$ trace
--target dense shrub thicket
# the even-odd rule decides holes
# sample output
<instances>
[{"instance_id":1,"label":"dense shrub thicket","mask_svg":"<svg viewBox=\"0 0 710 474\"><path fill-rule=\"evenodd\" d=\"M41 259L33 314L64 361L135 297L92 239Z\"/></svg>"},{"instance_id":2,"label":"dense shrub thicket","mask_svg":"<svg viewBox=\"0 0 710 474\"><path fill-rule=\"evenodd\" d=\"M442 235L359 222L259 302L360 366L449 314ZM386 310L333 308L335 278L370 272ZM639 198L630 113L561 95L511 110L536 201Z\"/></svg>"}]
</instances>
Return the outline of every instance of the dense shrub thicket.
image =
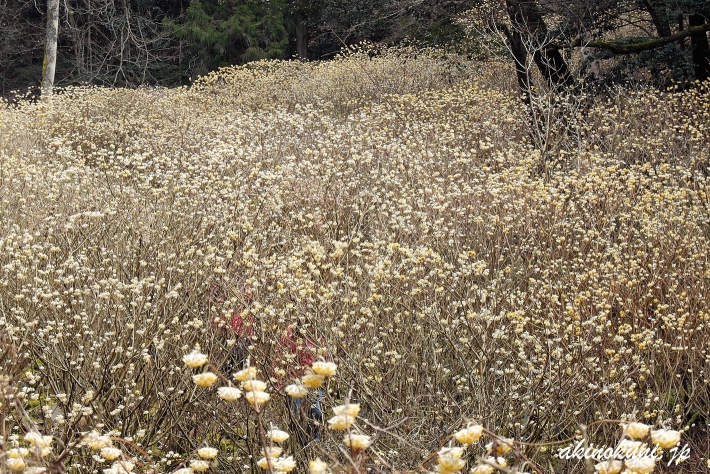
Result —
<instances>
[{"instance_id":1,"label":"dense shrub thicket","mask_svg":"<svg viewBox=\"0 0 710 474\"><path fill-rule=\"evenodd\" d=\"M471 63L430 53L386 52L376 59L357 51L329 63L264 62L221 70L198 80L190 90L70 88L46 101L0 109L0 427L3 450L25 445L21 435L34 430L54 437L51 455L33 463L79 472L97 472L111 465L76 443L91 429L122 439L121 452L137 461L136 471L174 472L201 446L219 447L214 469L221 472L255 471L261 442L255 411L246 403L229 404L216 396L216 388L196 388L181 358L195 349L208 354L214 368L228 375L242 366L234 354L243 350L268 384L271 399L260 414L264 426L298 431L282 387L291 382L292 355L282 353L286 337L339 365L323 389L323 412L348 401L360 403L359 427L374 438L359 467L388 472L436 465L436 451L469 422L524 443L520 451L544 471L582 472L580 462L559 460L553 455L588 423L587 434L595 444L615 444L620 427L597 420L632 418L658 428L681 429L692 453L682 472L705 472L708 454L710 240L708 91L613 90L598 98L550 101L544 129L532 128L504 66ZM293 438L285 444L301 470L315 457L355 469L342 449L342 435L323 427L319 440L305 444ZM485 450L473 444L467 455L472 468ZM235 314L254 331L231 327ZM542 136L549 145L542 154L532 138Z\"/></svg>"}]
</instances>

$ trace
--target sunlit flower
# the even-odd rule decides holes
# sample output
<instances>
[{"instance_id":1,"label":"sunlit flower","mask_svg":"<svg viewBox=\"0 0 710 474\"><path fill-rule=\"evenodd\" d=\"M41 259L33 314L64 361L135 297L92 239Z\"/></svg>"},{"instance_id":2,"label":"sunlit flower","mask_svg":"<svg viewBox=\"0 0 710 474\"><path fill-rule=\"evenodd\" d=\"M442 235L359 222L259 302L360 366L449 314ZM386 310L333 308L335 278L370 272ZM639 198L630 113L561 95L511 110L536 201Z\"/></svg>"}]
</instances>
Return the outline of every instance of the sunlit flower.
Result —
<instances>
[{"instance_id":1,"label":"sunlit flower","mask_svg":"<svg viewBox=\"0 0 710 474\"><path fill-rule=\"evenodd\" d=\"M360 404L343 404L345 405L340 405L332 408L334 415L346 415L350 417L355 417L359 415L360 409Z\"/></svg>"},{"instance_id":2,"label":"sunlit flower","mask_svg":"<svg viewBox=\"0 0 710 474\"><path fill-rule=\"evenodd\" d=\"M312 364L312 369L315 374L325 376L332 376L336 373L337 367L336 363L331 362L317 361Z\"/></svg>"},{"instance_id":3,"label":"sunlit flower","mask_svg":"<svg viewBox=\"0 0 710 474\"><path fill-rule=\"evenodd\" d=\"M257 466L261 468L261 469L268 470L269 468L269 463L270 463L272 467L276 461L276 458L272 458L268 459L265 457L263 457L257 461Z\"/></svg>"},{"instance_id":4,"label":"sunlit flower","mask_svg":"<svg viewBox=\"0 0 710 474\"><path fill-rule=\"evenodd\" d=\"M336 415L328 420L331 429L336 430L346 430L350 428L353 424L356 418L346 415Z\"/></svg>"},{"instance_id":5,"label":"sunlit flower","mask_svg":"<svg viewBox=\"0 0 710 474\"><path fill-rule=\"evenodd\" d=\"M203 447L199 449L198 449L197 453L200 458L205 459L209 459L207 460L213 459L217 456L219 452L218 449L211 447Z\"/></svg>"},{"instance_id":6,"label":"sunlit flower","mask_svg":"<svg viewBox=\"0 0 710 474\"><path fill-rule=\"evenodd\" d=\"M681 438L681 432L674 430L652 430L651 433L651 441L655 444L659 446L664 449L670 449L676 446L680 442Z\"/></svg>"},{"instance_id":7,"label":"sunlit flower","mask_svg":"<svg viewBox=\"0 0 710 474\"><path fill-rule=\"evenodd\" d=\"M600 474L619 474L623 468L623 462L616 460L607 460L602 462L601 462L594 465L595 470Z\"/></svg>"},{"instance_id":8,"label":"sunlit flower","mask_svg":"<svg viewBox=\"0 0 710 474\"><path fill-rule=\"evenodd\" d=\"M192 376L193 382L197 385L201 387L208 387L215 383L218 379L217 375L211 372L203 372L205 373L197 374Z\"/></svg>"},{"instance_id":9,"label":"sunlit flower","mask_svg":"<svg viewBox=\"0 0 710 474\"><path fill-rule=\"evenodd\" d=\"M6 453L7 458L23 458L29 456L30 453L28 449L23 447L19 447L21 448L13 448L9 449Z\"/></svg>"},{"instance_id":10,"label":"sunlit flower","mask_svg":"<svg viewBox=\"0 0 710 474\"><path fill-rule=\"evenodd\" d=\"M120 449L113 447L109 446L101 449L100 452L101 457L109 461L112 461L116 459L121 456L121 452Z\"/></svg>"},{"instance_id":11,"label":"sunlit flower","mask_svg":"<svg viewBox=\"0 0 710 474\"><path fill-rule=\"evenodd\" d=\"M220 398L226 401L235 401L241 397L242 393L238 388L225 386L219 388L217 392L219 397Z\"/></svg>"},{"instance_id":12,"label":"sunlit flower","mask_svg":"<svg viewBox=\"0 0 710 474\"><path fill-rule=\"evenodd\" d=\"M24 439L36 447L43 448L49 447L51 445L53 437L48 435L44 435L44 436L37 432L30 432L25 434Z\"/></svg>"},{"instance_id":13,"label":"sunlit flower","mask_svg":"<svg viewBox=\"0 0 710 474\"><path fill-rule=\"evenodd\" d=\"M327 463L323 461L319 458L309 461L309 474L327 474L329 470Z\"/></svg>"},{"instance_id":14,"label":"sunlit flower","mask_svg":"<svg viewBox=\"0 0 710 474\"><path fill-rule=\"evenodd\" d=\"M447 456L452 457L456 459L460 459L463 455L465 451L464 447L453 446L455 447L444 447L439 450L437 454L440 456Z\"/></svg>"},{"instance_id":15,"label":"sunlit flower","mask_svg":"<svg viewBox=\"0 0 710 474\"><path fill-rule=\"evenodd\" d=\"M193 469L188 467L184 467L173 472L173 474L193 474L194 472L194 470Z\"/></svg>"},{"instance_id":16,"label":"sunlit flower","mask_svg":"<svg viewBox=\"0 0 710 474\"><path fill-rule=\"evenodd\" d=\"M257 374L257 370L255 366L250 366L235 373L234 378L238 381L242 382L254 379L256 379Z\"/></svg>"},{"instance_id":17,"label":"sunlit flower","mask_svg":"<svg viewBox=\"0 0 710 474\"><path fill-rule=\"evenodd\" d=\"M25 461L20 456L16 458L9 458L5 460L5 465L12 471L23 471L26 467Z\"/></svg>"},{"instance_id":18,"label":"sunlit flower","mask_svg":"<svg viewBox=\"0 0 710 474\"><path fill-rule=\"evenodd\" d=\"M96 431L92 431L82 438L82 443L89 447L91 449L97 451L105 447L111 446L112 442L109 436L101 435Z\"/></svg>"},{"instance_id":19,"label":"sunlit flower","mask_svg":"<svg viewBox=\"0 0 710 474\"><path fill-rule=\"evenodd\" d=\"M463 452L463 448L442 448L438 453L437 461L440 471L452 473L460 471L465 465L465 460L461 459Z\"/></svg>"},{"instance_id":20,"label":"sunlit flower","mask_svg":"<svg viewBox=\"0 0 710 474\"><path fill-rule=\"evenodd\" d=\"M278 443L282 443L288 439L290 435L286 432L281 430L276 429L272 429L267 432L267 437L271 439L274 442Z\"/></svg>"},{"instance_id":21,"label":"sunlit flower","mask_svg":"<svg viewBox=\"0 0 710 474\"><path fill-rule=\"evenodd\" d=\"M261 392L266 391L267 387L266 383L260 380L253 379L251 380L247 380L242 382L242 389L246 391L254 391Z\"/></svg>"},{"instance_id":22,"label":"sunlit flower","mask_svg":"<svg viewBox=\"0 0 710 474\"><path fill-rule=\"evenodd\" d=\"M636 441L625 439L620 442L618 446L619 452L628 457L632 456L636 456L643 452L647 445L640 441Z\"/></svg>"},{"instance_id":23,"label":"sunlit flower","mask_svg":"<svg viewBox=\"0 0 710 474\"><path fill-rule=\"evenodd\" d=\"M292 456L290 456L286 458L278 458L273 465L273 469L278 472L289 472L296 468L296 463Z\"/></svg>"},{"instance_id":24,"label":"sunlit flower","mask_svg":"<svg viewBox=\"0 0 710 474\"><path fill-rule=\"evenodd\" d=\"M209 461L203 460L199 460L195 459L190 461L190 468L197 472L203 472L209 469L210 465Z\"/></svg>"},{"instance_id":25,"label":"sunlit flower","mask_svg":"<svg viewBox=\"0 0 710 474\"><path fill-rule=\"evenodd\" d=\"M625 460L625 464L626 470L632 473L641 474L645 474L653 472L655 465L655 459L652 457L633 457Z\"/></svg>"},{"instance_id":26,"label":"sunlit flower","mask_svg":"<svg viewBox=\"0 0 710 474\"><path fill-rule=\"evenodd\" d=\"M208 356L199 352L195 351L182 357L183 362L189 367L193 368L197 368L202 366L208 362Z\"/></svg>"},{"instance_id":27,"label":"sunlit flower","mask_svg":"<svg viewBox=\"0 0 710 474\"><path fill-rule=\"evenodd\" d=\"M470 474L493 474L495 470L495 468L490 465L485 463L482 463L477 465L471 469Z\"/></svg>"},{"instance_id":28,"label":"sunlit flower","mask_svg":"<svg viewBox=\"0 0 710 474\"><path fill-rule=\"evenodd\" d=\"M471 444L477 442L481 437L483 433L483 426L479 425L473 425L458 431L454 434L454 438L461 443L466 444Z\"/></svg>"},{"instance_id":29,"label":"sunlit flower","mask_svg":"<svg viewBox=\"0 0 710 474\"><path fill-rule=\"evenodd\" d=\"M501 438L495 440L491 442L486 445L486 449L487 453L493 455L498 456L507 454L513 447L514 440L505 438ZM495 453L493 453L493 448L495 445Z\"/></svg>"},{"instance_id":30,"label":"sunlit flower","mask_svg":"<svg viewBox=\"0 0 710 474\"><path fill-rule=\"evenodd\" d=\"M280 457L283 452L283 448L279 446L266 446L259 451L262 457L272 458L274 459Z\"/></svg>"},{"instance_id":31,"label":"sunlit flower","mask_svg":"<svg viewBox=\"0 0 710 474\"><path fill-rule=\"evenodd\" d=\"M293 398L305 398L308 394L308 390L305 386L297 384L292 384L285 387L284 390L286 394Z\"/></svg>"},{"instance_id":32,"label":"sunlit flower","mask_svg":"<svg viewBox=\"0 0 710 474\"><path fill-rule=\"evenodd\" d=\"M369 447L372 441L370 436L362 434L358 434L350 433L343 438L344 444L349 447L352 451L357 452L363 451Z\"/></svg>"},{"instance_id":33,"label":"sunlit flower","mask_svg":"<svg viewBox=\"0 0 710 474\"><path fill-rule=\"evenodd\" d=\"M637 422L632 422L627 424L622 425L624 429L624 434L636 439L641 439L645 437L648 433L650 428L649 425Z\"/></svg>"},{"instance_id":34,"label":"sunlit flower","mask_svg":"<svg viewBox=\"0 0 710 474\"><path fill-rule=\"evenodd\" d=\"M322 375L314 374L307 374L302 377L302 381L305 386L309 388L318 388L322 386L326 378Z\"/></svg>"},{"instance_id":35,"label":"sunlit flower","mask_svg":"<svg viewBox=\"0 0 710 474\"><path fill-rule=\"evenodd\" d=\"M267 392L257 391L247 391L244 396L247 401L253 406L257 408L262 405L269 401L271 397Z\"/></svg>"}]
</instances>

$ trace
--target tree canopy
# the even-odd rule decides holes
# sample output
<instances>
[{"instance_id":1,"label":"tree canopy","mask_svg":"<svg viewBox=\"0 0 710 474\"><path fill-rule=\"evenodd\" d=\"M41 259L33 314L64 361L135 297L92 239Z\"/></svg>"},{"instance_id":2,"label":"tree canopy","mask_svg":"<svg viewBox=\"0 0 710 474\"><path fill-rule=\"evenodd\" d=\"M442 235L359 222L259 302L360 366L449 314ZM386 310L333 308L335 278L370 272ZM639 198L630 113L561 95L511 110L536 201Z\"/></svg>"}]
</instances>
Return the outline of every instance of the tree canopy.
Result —
<instances>
[{"instance_id":1,"label":"tree canopy","mask_svg":"<svg viewBox=\"0 0 710 474\"><path fill-rule=\"evenodd\" d=\"M406 39L428 44L447 45L477 56L492 39L502 38L501 49L514 58L520 87L527 87L531 65L536 66L550 85L573 84L575 77L590 71L572 69L569 59L584 48L585 66L606 60L605 80L616 81L644 74L658 82L704 80L710 77L710 50L708 43L710 0L431 0L155 0L67 0L60 3L58 50L56 71L58 86L79 83L133 86L143 84L172 85L188 82L191 77L217 68L267 58L329 59L344 47L366 40L393 45ZM5 96L10 90L37 87L41 74L46 18L46 1L20 0L0 3L0 92ZM624 61L612 60L623 54Z\"/></svg>"}]
</instances>

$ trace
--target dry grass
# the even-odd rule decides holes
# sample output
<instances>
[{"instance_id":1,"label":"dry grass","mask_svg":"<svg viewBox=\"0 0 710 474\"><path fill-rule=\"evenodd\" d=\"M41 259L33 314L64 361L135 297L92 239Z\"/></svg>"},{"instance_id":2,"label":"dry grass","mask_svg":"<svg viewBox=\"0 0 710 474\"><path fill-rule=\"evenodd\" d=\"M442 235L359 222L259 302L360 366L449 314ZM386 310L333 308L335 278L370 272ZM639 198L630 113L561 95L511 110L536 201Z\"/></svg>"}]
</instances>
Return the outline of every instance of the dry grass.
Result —
<instances>
[{"instance_id":1,"label":"dry grass","mask_svg":"<svg viewBox=\"0 0 710 474\"><path fill-rule=\"evenodd\" d=\"M199 80L191 89L158 90L71 89L45 103L0 109L0 430L7 450L30 428L55 436L54 453L41 462L59 471L98 472L109 465L76 444L82 433L95 428L136 444L121 444L124 453L148 464L138 446L152 459L157 472L172 472L202 445L217 446L218 472L254 471L260 443L254 412L247 404L227 405L208 389L195 388L181 358L196 347L209 354L214 367L231 372L230 354L244 342L220 323L238 311L256 318L255 333L246 344L252 363L273 380L263 424L290 428L279 369L273 370L280 340L292 323L340 366L324 393L325 414L348 398L361 404L362 430L377 436L360 465L383 472L416 468L470 420L493 432L527 443L554 443L578 436L580 424L629 416L658 427L681 429L693 452L682 472L705 472L708 454L710 241L707 165L710 155L707 89L679 93L620 90L549 122L554 141L543 167L506 69L402 51L371 59L362 51L325 64L267 63L225 70ZM347 465L340 435L324 429L321 441L288 446L300 467L316 456ZM582 472L581 464L555 459L556 446L526 446L521 450L544 471ZM595 444L615 444L620 430L614 423L590 425L588 436ZM471 468L485 450L475 447L469 454Z\"/></svg>"}]
</instances>

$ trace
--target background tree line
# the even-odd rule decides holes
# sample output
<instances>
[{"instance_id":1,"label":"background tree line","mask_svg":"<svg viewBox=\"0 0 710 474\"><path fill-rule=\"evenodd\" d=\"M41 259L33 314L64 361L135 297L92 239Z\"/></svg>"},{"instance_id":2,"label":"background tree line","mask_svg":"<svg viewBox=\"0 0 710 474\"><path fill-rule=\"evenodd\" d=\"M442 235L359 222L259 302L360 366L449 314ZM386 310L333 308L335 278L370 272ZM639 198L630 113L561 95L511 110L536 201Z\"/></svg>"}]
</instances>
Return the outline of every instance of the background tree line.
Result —
<instances>
[{"instance_id":1,"label":"background tree line","mask_svg":"<svg viewBox=\"0 0 710 474\"><path fill-rule=\"evenodd\" d=\"M616 81L640 75L662 82L670 79L684 81L710 78L710 50L708 43L710 0L535 0L85 0L63 0L59 1L56 80L58 86L79 83L126 86L146 84L175 85L188 82L190 77L224 66L268 58L328 59L345 46L365 40L393 45L408 37L426 44L449 45L470 54L496 52L481 45L498 42L498 51L513 57L519 85L524 92L530 88L534 70L552 87L572 85L580 74L588 74L596 62L623 56L623 61L610 61L605 80ZM47 20L47 0L0 0L0 90L4 96L13 90L37 87L42 74ZM582 67L572 71L569 61L583 49Z\"/></svg>"}]
</instances>

